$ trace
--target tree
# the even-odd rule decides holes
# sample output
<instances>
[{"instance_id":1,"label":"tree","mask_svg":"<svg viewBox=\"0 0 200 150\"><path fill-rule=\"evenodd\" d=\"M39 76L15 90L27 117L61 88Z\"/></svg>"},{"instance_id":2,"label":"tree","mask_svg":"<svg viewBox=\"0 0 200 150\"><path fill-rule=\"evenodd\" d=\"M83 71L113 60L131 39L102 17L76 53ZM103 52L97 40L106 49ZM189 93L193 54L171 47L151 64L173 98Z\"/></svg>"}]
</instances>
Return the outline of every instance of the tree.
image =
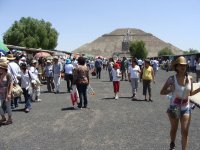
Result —
<instances>
[{"instance_id":1,"label":"tree","mask_svg":"<svg viewBox=\"0 0 200 150\"><path fill-rule=\"evenodd\" d=\"M158 52L158 56L161 57L159 56L170 55L174 55L174 54L170 48L166 47L167 48L164 48Z\"/></svg>"},{"instance_id":2,"label":"tree","mask_svg":"<svg viewBox=\"0 0 200 150\"><path fill-rule=\"evenodd\" d=\"M187 51L184 51L184 54L194 54L199 53L199 51L191 48Z\"/></svg>"},{"instance_id":3,"label":"tree","mask_svg":"<svg viewBox=\"0 0 200 150\"><path fill-rule=\"evenodd\" d=\"M22 17L19 21L15 21L13 25L7 30L3 37L4 43L11 45L15 45L20 46L32 48L52 49L54 49L57 45L58 33L52 26L50 22L46 22L42 19L43 20L38 20L30 17L26 18Z\"/></svg>"},{"instance_id":4,"label":"tree","mask_svg":"<svg viewBox=\"0 0 200 150\"><path fill-rule=\"evenodd\" d=\"M135 42L131 42L130 45L129 49L131 56L138 58L139 58L143 59L147 57L148 53L145 47L145 43L142 41L133 41Z\"/></svg>"}]
</instances>

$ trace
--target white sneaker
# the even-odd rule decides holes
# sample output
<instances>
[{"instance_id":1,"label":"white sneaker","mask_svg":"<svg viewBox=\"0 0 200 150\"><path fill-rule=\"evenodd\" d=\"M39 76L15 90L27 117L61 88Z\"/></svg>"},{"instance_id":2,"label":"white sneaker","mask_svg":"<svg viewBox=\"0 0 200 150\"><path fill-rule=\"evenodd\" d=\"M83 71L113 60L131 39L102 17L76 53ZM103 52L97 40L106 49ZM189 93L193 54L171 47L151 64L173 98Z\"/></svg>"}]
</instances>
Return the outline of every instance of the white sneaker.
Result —
<instances>
[{"instance_id":1,"label":"white sneaker","mask_svg":"<svg viewBox=\"0 0 200 150\"><path fill-rule=\"evenodd\" d=\"M38 99L34 101L38 102L41 102L43 100L41 99Z\"/></svg>"},{"instance_id":2,"label":"white sneaker","mask_svg":"<svg viewBox=\"0 0 200 150\"><path fill-rule=\"evenodd\" d=\"M115 98L116 100L119 99L118 94L116 94Z\"/></svg>"}]
</instances>

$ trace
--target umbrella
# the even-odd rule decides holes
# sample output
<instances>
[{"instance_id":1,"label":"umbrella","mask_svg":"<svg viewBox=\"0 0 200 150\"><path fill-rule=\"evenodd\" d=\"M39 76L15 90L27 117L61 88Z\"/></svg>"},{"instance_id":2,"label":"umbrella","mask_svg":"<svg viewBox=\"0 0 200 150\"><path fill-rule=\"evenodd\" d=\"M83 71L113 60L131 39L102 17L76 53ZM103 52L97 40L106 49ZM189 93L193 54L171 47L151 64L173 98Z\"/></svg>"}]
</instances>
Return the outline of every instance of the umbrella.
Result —
<instances>
[{"instance_id":1,"label":"umbrella","mask_svg":"<svg viewBox=\"0 0 200 150\"><path fill-rule=\"evenodd\" d=\"M4 54L8 52L9 52L9 50L6 45L2 42L0 42L0 52L4 53Z\"/></svg>"},{"instance_id":2,"label":"umbrella","mask_svg":"<svg viewBox=\"0 0 200 150\"><path fill-rule=\"evenodd\" d=\"M49 53L45 52L40 52L36 53L34 57L35 59L39 59L41 57L46 57L51 56Z\"/></svg>"}]
</instances>

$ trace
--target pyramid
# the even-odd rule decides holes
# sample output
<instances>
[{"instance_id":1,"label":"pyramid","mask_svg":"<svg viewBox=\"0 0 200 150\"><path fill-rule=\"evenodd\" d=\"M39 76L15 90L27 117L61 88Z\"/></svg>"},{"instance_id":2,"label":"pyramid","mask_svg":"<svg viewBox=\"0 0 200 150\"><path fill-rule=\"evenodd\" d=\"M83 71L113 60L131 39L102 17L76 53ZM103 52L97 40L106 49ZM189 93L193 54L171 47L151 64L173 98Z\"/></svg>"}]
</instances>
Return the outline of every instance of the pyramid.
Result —
<instances>
[{"instance_id":1,"label":"pyramid","mask_svg":"<svg viewBox=\"0 0 200 150\"><path fill-rule=\"evenodd\" d=\"M85 44L78 48L73 51L73 52L82 54L82 53L86 54L90 54L95 56L100 55L106 57L111 57L113 54L114 53L122 52L122 42L124 38L124 37L127 33L127 31L129 31L131 39L131 41L142 40L145 44L145 46L148 52L148 57L157 57L159 51L162 49L167 47L170 48L175 55L179 55L183 54L183 51L169 43L163 41L152 34L151 33L147 33L139 29L131 28L125 28L123 29L117 29L112 32L108 34L105 34L95 40L90 43Z\"/></svg>"}]
</instances>

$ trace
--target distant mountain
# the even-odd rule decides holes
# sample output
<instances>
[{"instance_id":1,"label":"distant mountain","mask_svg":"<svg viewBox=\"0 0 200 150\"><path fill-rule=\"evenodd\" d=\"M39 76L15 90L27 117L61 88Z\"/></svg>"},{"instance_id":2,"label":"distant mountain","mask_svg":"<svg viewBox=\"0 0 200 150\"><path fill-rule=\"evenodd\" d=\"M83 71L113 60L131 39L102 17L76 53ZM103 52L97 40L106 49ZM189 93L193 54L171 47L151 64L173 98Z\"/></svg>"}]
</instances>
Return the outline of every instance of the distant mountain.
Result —
<instances>
[{"instance_id":1,"label":"distant mountain","mask_svg":"<svg viewBox=\"0 0 200 150\"><path fill-rule=\"evenodd\" d=\"M117 29L112 32L108 34L105 34L93 41L93 42L85 44L82 46L74 50L73 52L76 52L81 54L83 53L95 55L101 55L105 57L109 57L113 55L113 53L117 52L121 52L122 46L122 42L124 38L124 35L126 35L128 30L129 30L130 36L132 40L133 41L137 40L141 40L145 42L146 49L148 50L148 57L156 57L159 51L164 48L167 47L171 49L172 49L173 53L177 55L183 54L183 51L169 43L163 41L156 37L152 34L151 33L147 33L139 29L129 28L126 28L122 29Z\"/></svg>"}]
</instances>

